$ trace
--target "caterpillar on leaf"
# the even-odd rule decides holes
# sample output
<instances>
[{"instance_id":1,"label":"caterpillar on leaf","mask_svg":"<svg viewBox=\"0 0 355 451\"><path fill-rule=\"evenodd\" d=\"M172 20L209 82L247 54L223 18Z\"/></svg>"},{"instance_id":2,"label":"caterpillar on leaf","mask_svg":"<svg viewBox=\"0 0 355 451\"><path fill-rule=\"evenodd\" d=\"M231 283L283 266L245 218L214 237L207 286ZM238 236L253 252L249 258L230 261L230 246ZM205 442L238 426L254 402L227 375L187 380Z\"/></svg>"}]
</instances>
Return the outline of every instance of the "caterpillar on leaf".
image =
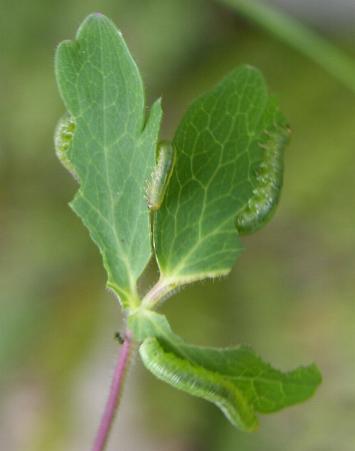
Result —
<instances>
[{"instance_id":1,"label":"caterpillar on leaf","mask_svg":"<svg viewBox=\"0 0 355 451\"><path fill-rule=\"evenodd\" d=\"M253 407L246 398L238 387L220 375L186 359L180 357L174 352L166 351L156 337L148 337L142 344L140 348L140 355L146 368L152 372L157 378L187 393L204 399L213 403L222 410L224 414L235 427L245 431L253 431L257 426L258 422Z\"/></svg>"},{"instance_id":2,"label":"caterpillar on leaf","mask_svg":"<svg viewBox=\"0 0 355 451\"><path fill-rule=\"evenodd\" d=\"M265 223L269 221L274 212L279 200L283 181L283 164L284 148L289 138L290 130L286 125L270 131L270 130L264 132L264 141L259 144L263 152L263 158L256 170L256 186L251 197L244 208L238 214L236 218L236 227L240 234L247 234L252 233L261 228Z\"/></svg>"},{"instance_id":3,"label":"caterpillar on leaf","mask_svg":"<svg viewBox=\"0 0 355 451\"><path fill-rule=\"evenodd\" d=\"M58 158L62 164L72 175L77 181L78 179L76 173L72 164L68 156L68 152L70 148L74 135L76 127L75 121L69 114L65 114L58 122L55 132L55 148L56 154Z\"/></svg>"},{"instance_id":4,"label":"caterpillar on leaf","mask_svg":"<svg viewBox=\"0 0 355 451\"><path fill-rule=\"evenodd\" d=\"M151 178L151 181L148 187L147 194L148 205L151 211L157 211L160 207L163 201L166 190L172 173L175 162L175 151L171 143L163 141L158 144L157 155L157 163Z\"/></svg>"}]
</instances>

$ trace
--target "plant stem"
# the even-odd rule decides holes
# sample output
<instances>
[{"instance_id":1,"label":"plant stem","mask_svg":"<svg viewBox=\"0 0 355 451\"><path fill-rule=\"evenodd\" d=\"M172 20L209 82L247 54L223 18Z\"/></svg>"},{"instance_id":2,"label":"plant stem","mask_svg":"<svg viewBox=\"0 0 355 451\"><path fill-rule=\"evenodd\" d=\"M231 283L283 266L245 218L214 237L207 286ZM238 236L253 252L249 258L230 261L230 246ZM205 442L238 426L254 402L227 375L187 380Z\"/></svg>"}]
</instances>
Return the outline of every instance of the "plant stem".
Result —
<instances>
[{"instance_id":1,"label":"plant stem","mask_svg":"<svg viewBox=\"0 0 355 451\"><path fill-rule=\"evenodd\" d=\"M253 21L290 46L304 54L319 65L344 85L355 93L355 64L354 60L330 42L295 19L277 9L257 0L217 0L221 3L226 4L245 17Z\"/></svg>"},{"instance_id":2,"label":"plant stem","mask_svg":"<svg viewBox=\"0 0 355 451\"><path fill-rule=\"evenodd\" d=\"M174 294L178 287L176 283L164 279L160 279L145 296L142 301L142 307L150 309L154 309L157 305L165 300L169 297Z\"/></svg>"},{"instance_id":3,"label":"plant stem","mask_svg":"<svg viewBox=\"0 0 355 451\"><path fill-rule=\"evenodd\" d=\"M92 451L103 451L106 446L112 424L119 405L123 390L125 381L132 355L136 347L136 344L133 340L130 331L126 331L123 344L119 352L118 360L114 371L109 394L104 411L95 440Z\"/></svg>"}]
</instances>

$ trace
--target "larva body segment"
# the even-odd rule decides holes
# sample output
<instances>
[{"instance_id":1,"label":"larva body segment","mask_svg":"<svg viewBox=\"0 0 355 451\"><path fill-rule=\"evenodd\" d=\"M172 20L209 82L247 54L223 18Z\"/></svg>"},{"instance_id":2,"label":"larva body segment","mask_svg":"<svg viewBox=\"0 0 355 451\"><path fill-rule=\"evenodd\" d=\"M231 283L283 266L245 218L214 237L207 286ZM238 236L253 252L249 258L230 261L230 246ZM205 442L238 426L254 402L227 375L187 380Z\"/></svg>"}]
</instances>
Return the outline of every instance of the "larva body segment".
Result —
<instances>
[{"instance_id":1,"label":"larva body segment","mask_svg":"<svg viewBox=\"0 0 355 451\"><path fill-rule=\"evenodd\" d=\"M59 120L55 132L55 148L56 154L58 158L66 169L71 173L76 180L78 180L76 173L72 164L68 156L68 152L72 142L76 128L76 124L73 118L70 115L66 114Z\"/></svg>"},{"instance_id":2,"label":"larva body segment","mask_svg":"<svg viewBox=\"0 0 355 451\"><path fill-rule=\"evenodd\" d=\"M158 144L157 157L157 163L152 176L151 181L148 187L147 198L149 208L153 211L157 211L160 207L163 201L166 190L171 176L175 161L175 152L172 144L166 141L163 141Z\"/></svg>"},{"instance_id":3,"label":"larva body segment","mask_svg":"<svg viewBox=\"0 0 355 451\"><path fill-rule=\"evenodd\" d=\"M254 232L263 226L268 222L274 212L279 200L283 181L283 169L284 149L286 144L289 139L289 128L285 126L276 128L272 131L265 131L265 140L259 144L264 154L261 162L256 170L256 186L250 199L245 207L238 214L236 218L236 228L240 234L248 234Z\"/></svg>"},{"instance_id":4,"label":"larva body segment","mask_svg":"<svg viewBox=\"0 0 355 451\"><path fill-rule=\"evenodd\" d=\"M215 404L220 409L233 425L245 431L253 431L257 426L258 422L253 408L238 388L232 383L226 380L215 372L206 369L188 360L181 358L174 352L170 352L165 349L155 337L145 339L140 348L140 354L144 364L157 378L189 394L202 398Z\"/></svg>"}]
</instances>

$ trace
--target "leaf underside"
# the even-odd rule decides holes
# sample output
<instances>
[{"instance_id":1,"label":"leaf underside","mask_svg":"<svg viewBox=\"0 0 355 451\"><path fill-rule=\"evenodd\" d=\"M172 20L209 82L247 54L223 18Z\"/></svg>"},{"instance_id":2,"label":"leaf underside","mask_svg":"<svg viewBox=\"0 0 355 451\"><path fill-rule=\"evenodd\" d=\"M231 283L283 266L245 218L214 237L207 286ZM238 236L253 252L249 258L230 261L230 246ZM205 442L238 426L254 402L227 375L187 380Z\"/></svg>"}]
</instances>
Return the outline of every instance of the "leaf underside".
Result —
<instances>
[{"instance_id":1,"label":"leaf underside","mask_svg":"<svg viewBox=\"0 0 355 451\"><path fill-rule=\"evenodd\" d=\"M128 323L135 334L136 338L143 341L139 351L144 364L156 377L181 390L214 403L225 415L234 426L244 431L254 431L258 424L256 413L270 413L303 401L311 397L322 380L319 371L315 365L300 368L284 373L273 368L258 357L251 348L244 346L229 348L213 348L188 345L180 338L173 333L165 317L153 312L147 312L131 316Z\"/></svg>"},{"instance_id":2,"label":"leaf underside","mask_svg":"<svg viewBox=\"0 0 355 451\"><path fill-rule=\"evenodd\" d=\"M161 118L160 100L154 104L148 118L145 118L145 105L143 84L138 69L129 52L121 34L109 19L99 14L93 14L87 18L81 26L74 41L65 41L58 47L56 55L56 75L61 95L75 129L72 139L60 151L66 166L71 168L80 184L80 188L71 205L88 229L93 240L99 247L108 276L108 285L117 293L125 308L137 298L136 282L151 256L149 213L145 196L145 187L155 165L155 154Z\"/></svg>"},{"instance_id":3,"label":"leaf underside","mask_svg":"<svg viewBox=\"0 0 355 451\"><path fill-rule=\"evenodd\" d=\"M205 278L228 274L242 249L237 228L239 216L240 232L251 232L262 226L270 217L278 200L282 182L282 169L283 150L288 138L288 130L285 119L279 111L273 98L269 96L262 76L258 70L244 65L230 74L213 90L195 101L187 111L178 128L173 141L176 154L175 166L160 210L156 213L154 223L154 242L158 263L163 277L184 283Z\"/></svg>"}]
</instances>

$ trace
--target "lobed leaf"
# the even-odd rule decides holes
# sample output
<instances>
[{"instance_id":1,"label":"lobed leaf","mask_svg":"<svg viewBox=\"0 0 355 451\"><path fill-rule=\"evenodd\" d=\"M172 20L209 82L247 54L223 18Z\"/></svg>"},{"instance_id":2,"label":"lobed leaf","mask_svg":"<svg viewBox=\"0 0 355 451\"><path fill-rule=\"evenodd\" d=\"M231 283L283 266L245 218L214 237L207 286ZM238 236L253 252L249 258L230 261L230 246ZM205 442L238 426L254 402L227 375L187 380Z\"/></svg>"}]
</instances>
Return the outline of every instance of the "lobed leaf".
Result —
<instances>
[{"instance_id":1,"label":"lobed leaf","mask_svg":"<svg viewBox=\"0 0 355 451\"><path fill-rule=\"evenodd\" d=\"M154 219L154 246L162 278L183 284L195 280L227 274L231 269L242 248L238 234L251 232L259 228L271 217L278 200L282 184L283 162L283 150L288 138L288 127L273 98L269 96L262 75L256 69L245 66L232 72L213 90L195 101L185 114L173 140L176 155L174 169L163 202Z\"/></svg>"},{"instance_id":2,"label":"lobed leaf","mask_svg":"<svg viewBox=\"0 0 355 451\"><path fill-rule=\"evenodd\" d=\"M149 216L145 194L145 187L155 165L155 154L161 118L160 100L154 104L148 118L145 118L145 105L143 84L137 67L128 50L121 34L110 20L99 14L92 14L82 23L74 41L65 41L58 47L55 60L57 80L62 98L69 114L70 129L62 122L58 127L56 140L57 152L65 165L78 179L80 188L71 205L88 229L93 240L100 249L108 276L108 284L120 298L124 307L138 303L136 281L144 269L151 255Z\"/></svg>"},{"instance_id":3,"label":"lobed leaf","mask_svg":"<svg viewBox=\"0 0 355 451\"><path fill-rule=\"evenodd\" d=\"M144 364L155 376L176 388L209 401L217 405L233 425L244 431L253 431L257 426L258 422L256 414L274 412L286 407L303 401L311 397L322 380L319 371L315 365L301 367L289 372L284 373L273 368L259 358L251 348L244 346L225 348L199 347L186 344L182 339L174 334L164 316L150 311L140 311L129 318L129 325L137 340L143 341L140 347L140 355Z\"/></svg>"}]
</instances>

